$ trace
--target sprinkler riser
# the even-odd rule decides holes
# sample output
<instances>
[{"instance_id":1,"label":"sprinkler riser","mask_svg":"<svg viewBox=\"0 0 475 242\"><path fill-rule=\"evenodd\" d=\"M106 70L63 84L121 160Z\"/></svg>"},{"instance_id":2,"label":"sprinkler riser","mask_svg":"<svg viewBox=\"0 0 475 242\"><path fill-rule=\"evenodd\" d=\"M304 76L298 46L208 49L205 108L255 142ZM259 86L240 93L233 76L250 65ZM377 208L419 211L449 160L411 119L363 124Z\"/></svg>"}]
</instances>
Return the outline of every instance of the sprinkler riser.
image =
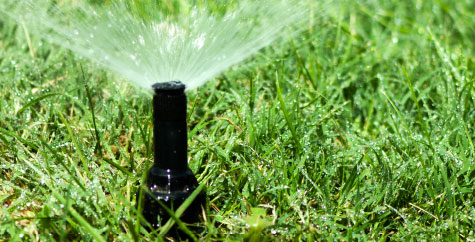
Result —
<instances>
[{"instance_id":1,"label":"sprinkler riser","mask_svg":"<svg viewBox=\"0 0 475 242\"><path fill-rule=\"evenodd\" d=\"M155 149L154 156L154 166L164 169L177 170L185 170L188 168L187 161L187 135L186 112L186 96L184 91L168 92L161 91L161 89L155 89L155 94L153 98L154 142Z\"/></svg>"},{"instance_id":2,"label":"sprinkler riser","mask_svg":"<svg viewBox=\"0 0 475 242\"><path fill-rule=\"evenodd\" d=\"M154 146L154 164L147 174L146 185L150 192L153 196L145 192L143 202L143 217L156 229L163 225L170 217L166 211L156 200L161 202L174 211L184 202L199 185L192 171L188 168L187 159L187 137L186 114L186 96L184 92L185 86L180 82L169 82L165 83L158 83L153 86L155 93L153 99ZM180 218L183 222L190 223L198 222L200 213L206 202L206 196L203 190L195 199L185 212Z\"/></svg>"}]
</instances>

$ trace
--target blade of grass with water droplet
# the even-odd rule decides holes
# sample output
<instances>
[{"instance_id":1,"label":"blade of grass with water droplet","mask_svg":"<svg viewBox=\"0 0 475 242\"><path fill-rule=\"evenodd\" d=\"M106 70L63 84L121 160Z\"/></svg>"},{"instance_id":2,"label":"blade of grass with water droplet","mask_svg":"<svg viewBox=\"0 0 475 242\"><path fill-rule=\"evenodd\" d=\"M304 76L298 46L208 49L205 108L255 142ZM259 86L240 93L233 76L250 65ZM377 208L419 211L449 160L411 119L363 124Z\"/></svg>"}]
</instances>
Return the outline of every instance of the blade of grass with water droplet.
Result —
<instances>
[{"instance_id":1,"label":"blade of grass with water droplet","mask_svg":"<svg viewBox=\"0 0 475 242\"><path fill-rule=\"evenodd\" d=\"M73 207L68 205L68 203L64 197L57 192L53 185L49 182L45 182L50 190L51 190L51 194L60 202L63 204L65 204L68 212L73 217L75 221L79 224L93 237L95 241L105 242L106 240L101 236L99 231L95 228L76 211ZM42 172L35 166L27 160L23 161L33 170L44 179L45 176L43 172Z\"/></svg>"},{"instance_id":2,"label":"blade of grass with water droplet","mask_svg":"<svg viewBox=\"0 0 475 242\"><path fill-rule=\"evenodd\" d=\"M183 223L179 218L191 204L200 193L204 189L206 182L209 178L208 178L201 182L201 183L191 194L180 206L175 212L171 210L164 204L160 201L156 200L170 215L171 217L167 222L162 228L160 232L160 236L165 236L175 223L186 233L195 241L197 241L196 237L193 234Z\"/></svg>"},{"instance_id":3,"label":"blade of grass with water droplet","mask_svg":"<svg viewBox=\"0 0 475 242\"><path fill-rule=\"evenodd\" d=\"M276 84L277 96L278 100L280 103L280 109L282 112L286 121L287 125L289 128L291 132L294 142L296 148L298 152L302 152L302 147L299 140L294 127L287 111L287 110L284 99L283 98L280 86L280 82L278 74L276 72Z\"/></svg>"},{"instance_id":4,"label":"blade of grass with water droplet","mask_svg":"<svg viewBox=\"0 0 475 242\"><path fill-rule=\"evenodd\" d=\"M16 112L16 114L17 116L24 112L27 109L33 105L41 101L42 100L53 96L62 95L61 93L49 93L47 94L46 94L34 99L26 104Z\"/></svg>"},{"instance_id":5,"label":"blade of grass with water droplet","mask_svg":"<svg viewBox=\"0 0 475 242\"><path fill-rule=\"evenodd\" d=\"M85 169L84 169L88 176L88 177L92 177L91 176L88 165L87 166L86 159L82 150L82 146L78 145L80 144L73 133L68 121L65 118L61 112L58 112L58 114L63 123L64 124L71 139L71 140L76 148L76 152L79 154L80 158L81 161Z\"/></svg>"}]
</instances>

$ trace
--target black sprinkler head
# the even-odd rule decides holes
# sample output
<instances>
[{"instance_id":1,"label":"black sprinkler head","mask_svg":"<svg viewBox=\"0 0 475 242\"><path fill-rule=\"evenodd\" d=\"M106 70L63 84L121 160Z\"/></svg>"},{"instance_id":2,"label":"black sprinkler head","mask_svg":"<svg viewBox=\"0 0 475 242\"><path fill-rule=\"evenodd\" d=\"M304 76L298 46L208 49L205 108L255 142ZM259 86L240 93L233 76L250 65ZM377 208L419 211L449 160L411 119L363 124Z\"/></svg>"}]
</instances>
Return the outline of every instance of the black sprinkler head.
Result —
<instances>
[{"instance_id":1,"label":"black sprinkler head","mask_svg":"<svg viewBox=\"0 0 475 242\"><path fill-rule=\"evenodd\" d=\"M152 226L155 230L167 222L170 217L169 213L156 201L158 200L174 211L185 201L198 186L197 180L187 164L187 137L186 110L187 104L185 92L185 85L178 81L170 81L172 82L158 83L153 85L154 94L153 98L154 150L154 166L149 170L146 181L146 186L149 190L149 193L143 191L143 216ZM200 213L206 202L206 196L203 190L195 199L180 218L183 222L190 223L198 222Z\"/></svg>"}]
</instances>

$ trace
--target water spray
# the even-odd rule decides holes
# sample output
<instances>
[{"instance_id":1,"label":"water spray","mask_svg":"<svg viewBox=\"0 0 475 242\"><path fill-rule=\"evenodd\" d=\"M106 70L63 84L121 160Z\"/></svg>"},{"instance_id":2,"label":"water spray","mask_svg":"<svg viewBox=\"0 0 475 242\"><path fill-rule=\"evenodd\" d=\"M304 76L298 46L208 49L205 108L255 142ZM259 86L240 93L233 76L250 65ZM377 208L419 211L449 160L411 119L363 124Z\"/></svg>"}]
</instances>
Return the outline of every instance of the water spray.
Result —
<instances>
[{"instance_id":1,"label":"water spray","mask_svg":"<svg viewBox=\"0 0 475 242\"><path fill-rule=\"evenodd\" d=\"M249 57L279 38L300 31L311 7L318 9L326 0L319 1L285 0L268 0L264 1L246 0L232 1L234 6L229 10L218 13L187 0L182 2L189 2L189 9L173 17L160 11L160 3L151 4L146 14L136 9L146 8L139 3L148 1L114 0L104 4L89 4L85 1L25 0L0 0L0 17L9 16L28 28L29 33L38 35L48 41L69 49L79 55L93 61L105 68L118 74L136 85L151 91L153 84L160 80L179 80L186 84L186 90L192 90L211 80L225 70Z\"/></svg>"},{"instance_id":2,"label":"water spray","mask_svg":"<svg viewBox=\"0 0 475 242\"><path fill-rule=\"evenodd\" d=\"M198 186L197 180L187 164L187 143L186 104L185 85L178 81L170 81L172 82L157 83L153 85L154 94L153 99L153 122L154 126L153 130L155 151L154 149L154 164L147 174L146 185L149 191L144 193L143 206L143 216L155 229L158 228L170 218L169 213L157 201L161 202L169 208L175 210L185 201ZM193 201L180 219L185 222L190 223L198 222L200 212L204 206L206 199L203 190Z\"/></svg>"}]
</instances>

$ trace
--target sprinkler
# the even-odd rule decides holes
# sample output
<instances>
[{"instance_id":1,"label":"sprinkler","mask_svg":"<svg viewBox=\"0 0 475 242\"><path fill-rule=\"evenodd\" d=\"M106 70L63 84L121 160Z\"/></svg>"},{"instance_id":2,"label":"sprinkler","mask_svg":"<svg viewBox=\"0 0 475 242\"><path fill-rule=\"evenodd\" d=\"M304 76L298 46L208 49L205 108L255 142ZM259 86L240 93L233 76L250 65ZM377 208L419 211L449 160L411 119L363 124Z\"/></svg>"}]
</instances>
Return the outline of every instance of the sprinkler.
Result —
<instances>
[{"instance_id":1,"label":"sprinkler","mask_svg":"<svg viewBox=\"0 0 475 242\"><path fill-rule=\"evenodd\" d=\"M150 223L155 230L166 223L170 217L169 213L156 201L160 201L169 208L174 211L185 201L198 186L197 180L187 164L187 143L186 104L185 85L179 81L170 81L172 82L158 83L153 85L154 94L153 99L153 122L154 126L153 130L155 151L154 149L154 164L147 174L146 185L151 193L144 192L143 205L143 216ZM198 222L200 213L205 204L205 192L202 191L195 199L180 218L183 222L190 223Z\"/></svg>"}]
</instances>

